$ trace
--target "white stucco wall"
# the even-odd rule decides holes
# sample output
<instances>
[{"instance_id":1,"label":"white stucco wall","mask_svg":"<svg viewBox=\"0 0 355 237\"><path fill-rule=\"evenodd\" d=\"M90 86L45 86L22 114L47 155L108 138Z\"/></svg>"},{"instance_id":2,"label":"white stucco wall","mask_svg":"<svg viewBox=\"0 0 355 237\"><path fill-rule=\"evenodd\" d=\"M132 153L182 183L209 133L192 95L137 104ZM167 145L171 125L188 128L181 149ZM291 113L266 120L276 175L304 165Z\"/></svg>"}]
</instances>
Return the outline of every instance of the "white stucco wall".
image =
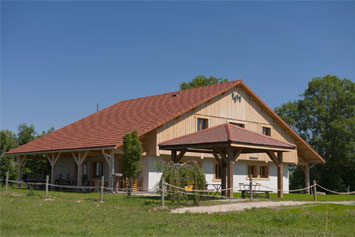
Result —
<instances>
[{"instance_id":1,"label":"white stucco wall","mask_svg":"<svg viewBox=\"0 0 355 237\"><path fill-rule=\"evenodd\" d=\"M152 190L157 187L161 177L161 173L157 171L154 167L154 162L162 159L158 157L146 157L150 160L144 164L149 166L144 168L150 171L148 174L145 174L144 179L148 179L147 183L148 187L147 189L144 187L145 190ZM237 161L234 166L234 175L233 179L234 185L234 191L238 191L239 187L239 183L243 183L247 184L250 182L247 178L247 171L248 161ZM274 164L268 163L269 167L269 179L255 179L255 181L270 188L277 189L277 168ZM202 167L205 171L207 183L212 184L220 184L220 181L214 181L214 159L206 158L202 160ZM289 188L288 165L284 163L283 189L285 193L288 193Z\"/></svg>"},{"instance_id":2,"label":"white stucco wall","mask_svg":"<svg viewBox=\"0 0 355 237\"><path fill-rule=\"evenodd\" d=\"M143 190L154 191L158 187L160 180L161 176L161 172L158 172L154 164L155 162L159 161L163 161L163 157L147 156L142 157L143 167L143 171L140 176L143 180ZM72 157L61 157L56 164L54 174L56 179L60 173L64 179L69 175L72 179L75 173L74 169L75 165L74 161ZM250 182L247 178L247 171L248 161L237 161L234 166L234 191L238 191L239 187L239 183L243 183L247 184ZM277 189L277 170L276 166L272 163L268 163L269 167L269 179L255 179L255 181L273 189ZM207 183L212 184L220 184L220 181L214 181L214 159L208 158L202 159L202 167L205 171ZM109 176L109 171L108 166L105 160L101 157L90 157L87 161L88 166L88 170L91 170L91 161L102 161L104 166L104 172L105 180L108 180ZM286 163L284 166L283 188L285 193L287 193L289 189L289 177L288 166Z\"/></svg>"}]
</instances>

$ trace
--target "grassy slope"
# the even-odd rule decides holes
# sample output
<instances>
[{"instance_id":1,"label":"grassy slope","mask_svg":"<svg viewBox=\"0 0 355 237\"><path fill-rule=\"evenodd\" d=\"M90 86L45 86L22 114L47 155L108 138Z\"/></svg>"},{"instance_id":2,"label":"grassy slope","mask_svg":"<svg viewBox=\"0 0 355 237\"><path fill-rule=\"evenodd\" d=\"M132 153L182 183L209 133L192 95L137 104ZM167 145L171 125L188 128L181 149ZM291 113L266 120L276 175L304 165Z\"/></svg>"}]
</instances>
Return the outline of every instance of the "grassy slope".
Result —
<instances>
[{"instance_id":1,"label":"grassy slope","mask_svg":"<svg viewBox=\"0 0 355 237\"><path fill-rule=\"evenodd\" d=\"M170 214L167 210L159 211L150 211L155 207L160 205L160 199L137 197L129 199L123 196L110 194L105 196L105 203L99 204L94 201L98 198L98 193L84 194L79 194L51 192L51 195L56 197L54 201L46 200L43 196L43 191L34 191L34 196L27 196L29 190L16 190L16 192L0 193L1 236L63 236L74 235L78 236L99 235L111 236L116 235L132 235L136 236L145 235L233 235L265 235L288 236L301 235L314 236L337 235L355 235L353 227L355 220L355 206L351 206L327 204L317 204L299 207L289 207L273 209L253 209L238 213L208 214ZM327 205L328 206L329 218L328 230L325 229Z\"/></svg>"}]
</instances>

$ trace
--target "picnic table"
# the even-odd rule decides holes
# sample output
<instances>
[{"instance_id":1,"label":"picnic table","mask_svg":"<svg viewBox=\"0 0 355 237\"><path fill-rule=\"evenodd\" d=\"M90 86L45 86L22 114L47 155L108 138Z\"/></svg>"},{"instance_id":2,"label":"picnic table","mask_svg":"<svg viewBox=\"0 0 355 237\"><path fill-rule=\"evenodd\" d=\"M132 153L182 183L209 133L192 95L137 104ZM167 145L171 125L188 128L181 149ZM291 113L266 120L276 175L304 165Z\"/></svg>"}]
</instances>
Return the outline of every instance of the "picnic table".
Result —
<instances>
[{"instance_id":1,"label":"picnic table","mask_svg":"<svg viewBox=\"0 0 355 237\"><path fill-rule=\"evenodd\" d=\"M220 193L222 188L221 184L206 184L206 188L208 195L211 195L216 196L218 192L219 193ZM213 189L209 189L208 186L213 186Z\"/></svg>"},{"instance_id":2,"label":"picnic table","mask_svg":"<svg viewBox=\"0 0 355 237\"><path fill-rule=\"evenodd\" d=\"M270 190L264 190L260 189L260 185L258 184L253 184L252 187L252 196L255 197L264 197L267 199L269 199L269 196ZM250 186L249 184L245 184L241 183L239 184L240 188L239 191L242 193L241 198L245 199L247 195L248 196L250 197Z\"/></svg>"}]
</instances>

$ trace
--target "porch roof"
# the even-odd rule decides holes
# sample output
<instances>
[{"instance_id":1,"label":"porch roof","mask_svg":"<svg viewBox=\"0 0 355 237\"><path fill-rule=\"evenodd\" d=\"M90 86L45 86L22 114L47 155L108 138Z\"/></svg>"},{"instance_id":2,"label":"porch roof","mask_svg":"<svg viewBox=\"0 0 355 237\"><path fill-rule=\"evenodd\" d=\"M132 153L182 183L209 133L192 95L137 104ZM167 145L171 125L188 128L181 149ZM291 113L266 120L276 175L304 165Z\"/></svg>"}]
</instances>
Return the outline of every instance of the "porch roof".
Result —
<instances>
[{"instance_id":1,"label":"porch roof","mask_svg":"<svg viewBox=\"0 0 355 237\"><path fill-rule=\"evenodd\" d=\"M201 149L208 148L212 149L214 147L227 146L244 147L245 152L248 152L248 147L251 153L259 150L290 151L296 149L296 145L273 138L238 126L227 123L224 124L203 130L179 137L160 143L159 148L163 150L176 150L192 148L196 148Z\"/></svg>"}]
</instances>

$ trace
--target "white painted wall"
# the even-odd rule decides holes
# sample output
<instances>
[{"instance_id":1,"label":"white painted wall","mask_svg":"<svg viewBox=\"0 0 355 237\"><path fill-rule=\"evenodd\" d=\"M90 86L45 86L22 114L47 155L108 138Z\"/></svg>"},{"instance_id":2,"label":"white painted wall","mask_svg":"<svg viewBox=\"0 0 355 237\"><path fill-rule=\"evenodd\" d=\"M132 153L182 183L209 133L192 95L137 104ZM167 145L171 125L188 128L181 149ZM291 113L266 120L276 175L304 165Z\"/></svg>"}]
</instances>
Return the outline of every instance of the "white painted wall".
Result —
<instances>
[{"instance_id":1,"label":"white painted wall","mask_svg":"<svg viewBox=\"0 0 355 237\"><path fill-rule=\"evenodd\" d=\"M247 178L247 171L248 161L237 161L234 166L234 175L233 179L234 185L234 191L239 191L239 183L243 183L247 184L250 182ZM153 166L154 161L163 160L158 157L149 157L149 162L144 163L150 167L148 167L149 173L144 176L144 179L148 178L148 190L152 190L152 189L156 188L160 181L161 173L156 170ZM220 184L220 181L213 181L214 175L214 159L208 158L204 158L202 164L202 168L204 169L207 183L212 184ZM266 179L255 179L255 181L273 189L277 189L277 167L273 164L269 163L270 167L269 168L269 179L265 180ZM283 188L285 193L288 193L289 187L288 165L285 163L284 167ZM144 187L145 191L147 189Z\"/></svg>"},{"instance_id":2,"label":"white painted wall","mask_svg":"<svg viewBox=\"0 0 355 237\"><path fill-rule=\"evenodd\" d=\"M161 176L161 172L158 172L154 164L155 162L164 160L160 157L150 156L145 156L142 158L143 166L143 171L140 176L140 178L143 178L143 190L147 190L152 191L156 190L159 184ZM75 164L72 157L61 157L58 161L55 167L54 174L57 179L58 174L62 174L63 178L65 179L67 175L74 176L74 168ZM243 183L247 184L250 182L247 178L247 171L248 161L237 161L234 166L234 191L239 191L239 183ZM220 181L213 181L214 175L214 159L208 158L202 159L202 167L205 171L207 183L212 184L220 184ZM275 165L269 162L269 179L265 180L259 179L261 180L255 179L255 181L273 189L277 189L277 169ZM284 166L283 188L285 193L288 193L289 187L289 177L288 166L286 163ZM105 180L108 180L109 174L109 169L107 164L105 160L101 157L91 157L86 161L93 161L95 160L102 161L104 165L104 172ZM90 166L91 162L88 162L89 165L88 170L92 169Z\"/></svg>"}]
</instances>

